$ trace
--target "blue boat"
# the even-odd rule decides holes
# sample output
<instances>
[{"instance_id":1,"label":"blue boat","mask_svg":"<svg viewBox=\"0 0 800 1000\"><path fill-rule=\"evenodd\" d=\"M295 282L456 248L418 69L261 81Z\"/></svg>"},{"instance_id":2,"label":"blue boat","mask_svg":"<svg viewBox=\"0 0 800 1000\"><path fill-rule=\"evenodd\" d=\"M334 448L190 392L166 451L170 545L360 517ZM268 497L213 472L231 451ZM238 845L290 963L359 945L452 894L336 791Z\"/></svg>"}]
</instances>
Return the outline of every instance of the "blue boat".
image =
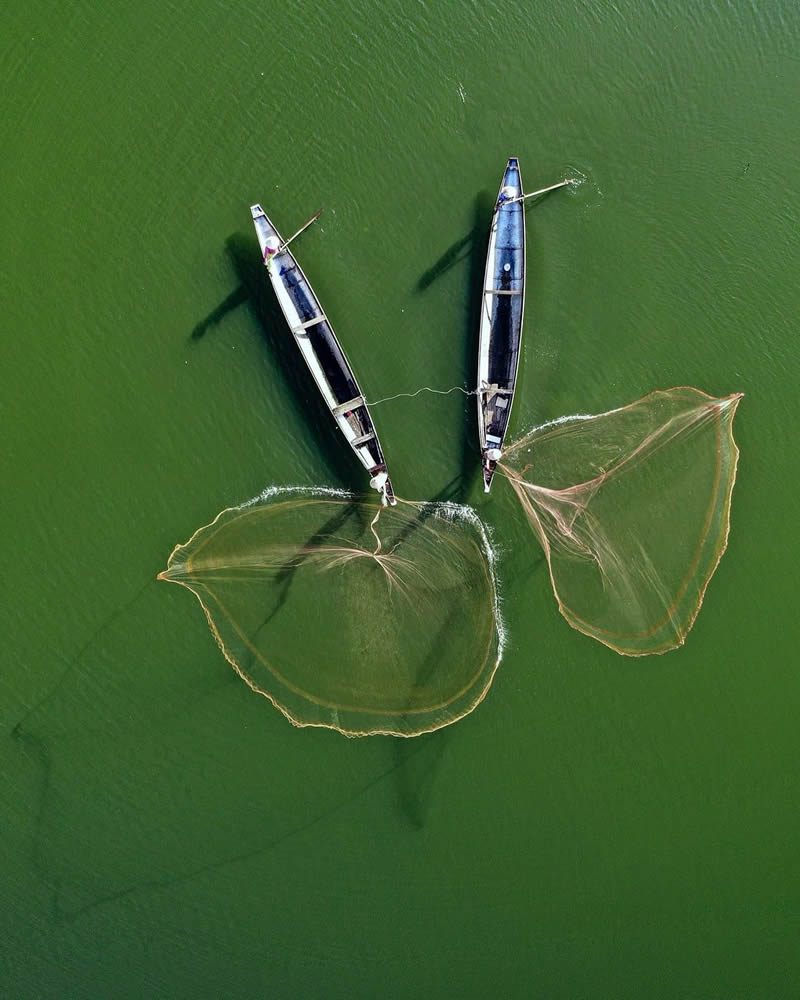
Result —
<instances>
[{"instance_id":1,"label":"blue boat","mask_svg":"<svg viewBox=\"0 0 800 1000\"><path fill-rule=\"evenodd\" d=\"M525 248L526 236L522 181L517 158L510 158L507 163L493 214L482 294L477 385L479 439L485 492L489 492L497 464L501 457L512 405L519 362L523 322L525 287Z\"/></svg>"}]
</instances>

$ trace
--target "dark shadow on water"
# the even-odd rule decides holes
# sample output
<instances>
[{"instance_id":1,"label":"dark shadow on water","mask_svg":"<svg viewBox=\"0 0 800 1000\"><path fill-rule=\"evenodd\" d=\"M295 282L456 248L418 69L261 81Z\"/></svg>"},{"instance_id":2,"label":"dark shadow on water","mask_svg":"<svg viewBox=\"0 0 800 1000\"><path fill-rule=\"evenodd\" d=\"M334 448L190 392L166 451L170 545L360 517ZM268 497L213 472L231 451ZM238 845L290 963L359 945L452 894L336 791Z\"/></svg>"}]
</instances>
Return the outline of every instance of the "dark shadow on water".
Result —
<instances>
[{"instance_id":1,"label":"dark shadow on water","mask_svg":"<svg viewBox=\"0 0 800 1000\"><path fill-rule=\"evenodd\" d=\"M296 571L308 560L311 550L339 531L351 518L357 518L359 534L362 534L378 509L377 501L373 508L358 499L354 499L311 534L297 554L287 561L276 574L275 583L279 591L274 603L261 622L250 635L250 643L255 646L261 630L268 626L286 603ZM455 477L431 500L430 505L422 508L416 521L412 521L390 539L389 546L394 547L406 540L435 514L435 504L454 500L459 491L459 477ZM377 527L380 533L380 520Z\"/></svg>"},{"instance_id":2,"label":"dark shadow on water","mask_svg":"<svg viewBox=\"0 0 800 1000\"><path fill-rule=\"evenodd\" d=\"M249 297L247 289L244 285L240 285L200 322L192 329L191 339L199 340L213 327L219 324L226 316L240 305L247 301Z\"/></svg>"},{"instance_id":3,"label":"dark shadow on water","mask_svg":"<svg viewBox=\"0 0 800 1000\"><path fill-rule=\"evenodd\" d=\"M239 285L213 310L196 325L189 336L191 340L198 341L230 313L243 304L248 303L263 332L271 357L276 359L289 391L286 418L282 426L273 427L275 439L283 447L291 447L291 430L299 426L306 437L317 442L319 454L326 466L330 484L357 492L367 492L366 475L339 432L297 347L278 304L263 265L255 235L234 233L226 241L225 246Z\"/></svg>"},{"instance_id":4,"label":"dark shadow on water","mask_svg":"<svg viewBox=\"0 0 800 1000\"><path fill-rule=\"evenodd\" d=\"M268 626L285 605L297 570L307 561L311 554L311 550L318 546L342 527L350 518L355 517L359 523L359 528L363 530L367 521L372 519L375 513L358 500L352 500L340 511L323 523L316 531L311 534L295 556L288 560L277 572L273 582L278 589L278 594L273 605L259 625L250 634L250 645L255 649L261 630ZM244 670L252 663L252 654L249 662L240 664Z\"/></svg>"},{"instance_id":5,"label":"dark shadow on water","mask_svg":"<svg viewBox=\"0 0 800 1000\"><path fill-rule=\"evenodd\" d=\"M470 257L472 252L472 244L476 234L472 230L452 245L420 278L417 283L417 291L423 292L429 288L436 280L455 266Z\"/></svg>"},{"instance_id":6,"label":"dark shadow on water","mask_svg":"<svg viewBox=\"0 0 800 1000\"><path fill-rule=\"evenodd\" d=\"M410 748L407 741L395 739L394 751L397 765L395 773L399 806L404 816L415 829L422 829L425 825L432 804L435 781L450 735L450 727L414 738Z\"/></svg>"},{"instance_id":7,"label":"dark shadow on water","mask_svg":"<svg viewBox=\"0 0 800 1000\"><path fill-rule=\"evenodd\" d=\"M398 800L402 811L412 826L419 830L424 826L432 803L434 780L440 764L444 750L450 738L450 726L416 737L413 741L413 751L409 752L407 740L396 739L394 749L396 764ZM430 653L417 672L414 682L415 690L426 684L434 673L447 650L452 630L460 627L457 611L453 611L442 624L433 640ZM418 521L407 526L393 542L405 540L415 531L422 527L436 512L436 504L455 500L462 491L462 476L455 476L420 512Z\"/></svg>"},{"instance_id":8,"label":"dark shadow on water","mask_svg":"<svg viewBox=\"0 0 800 1000\"><path fill-rule=\"evenodd\" d=\"M465 264L467 272L463 302L464 332L461 351L454 352L454 377L460 378L460 384L475 388L478 359L479 326L482 303L482 288L494 199L488 191L481 191L475 196L473 212L473 225L468 233L448 248L442 255L419 279L416 286L418 292L425 292L443 275L459 264ZM467 494L480 470L480 456L477 438L476 404L474 398L468 397L465 406L465 419L462 423L462 494Z\"/></svg>"},{"instance_id":9,"label":"dark shadow on water","mask_svg":"<svg viewBox=\"0 0 800 1000\"><path fill-rule=\"evenodd\" d=\"M264 334L271 356L277 358L290 394L291 418L285 428L276 428L276 438L283 438L288 428L301 424L308 439L318 441L319 451L337 485L361 494L367 491L367 476L341 435L303 359L283 316L264 268L255 235L235 233L226 240L226 248L239 280L247 291L250 304Z\"/></svg>"},{"instance_id":10,"label":"dark shadow on water","mask_svg":"<svg viewBox=\"0 0 800 1000\"><path fill-rule=\"evenodd\" d=\"M51 688L27 710L14 726L11 732L11 736L18 737L29 719L33 716L52 698L57 694L67 681L71 680L76 667L80 664L86 654L103 635L109 627L126 614L157 581L153 578L149 578L128 600L124 602L101 622L75 654L70 659Z\"/></svg>"},{"instance_id":11,"label":"dark shadow on water","mask_svg":"<svg viewBox=\"0 0 800 1000\"><path fill-rule=\"evenodd\" d=\"M449 726L444 729L422 735L415 738L413 756L409 753L404 740L396 740L395 749L398 798L403 813L415 828L420 829L424 826L432 801L432 792L435 778L449 734ZM441 625L431 645L430 653L420 666L414 681L414 688L419 689L428 683L438 667L450 644L452 631L460 627L459 612L454 608ZM413 728L414 716L408 716L409 728Z\"/></svg>"},{"instance_id":12,"label":"dark shadow on water","mask_svg":"<svg viewBox=\"0 0 800 1000\"><path fill-rule=\"evenodd\" d=\"M392 537L386 547L394 547L406 540L436 514L436 504L450 502L456 502L456 498L461 492L461 478L457 475L436 494L419 510L417 521L411 521L396 535Z\"/></svg>"},{"instance_id":13,"label":"dark shadow on water","mask_svg":"<svg viewBox=\"0 0 800 1000\"><path fill-rule=\"evenodd\" d=\"M133 875L127 885L99 893L80 905L70 904L68 893L59 876L47 863L44 855L48 842L44 829L46 815L52 798L58 799L59 789L53 785L53 750L48 742L25 731L18 731L13 735L22 752L37 765L41 773L30 847L31 865L50 895L50 920L54 926L71 923L82 916L102 906L129 898L135 894L153 892L180 885L230 866L249 862L267 855L341 813L402 772L401 785L409 788L407 809L410 819L417 815L424 821L429 801L428 789L438 765L444 745L440 733L410 741L395 741L406 744L405 752L389 763L374 776L334 803L315 812L277 835L270 835L268 830L259 846L230 853L184 870L153 872L147 877Z\"/></svg>"}]
</instances>

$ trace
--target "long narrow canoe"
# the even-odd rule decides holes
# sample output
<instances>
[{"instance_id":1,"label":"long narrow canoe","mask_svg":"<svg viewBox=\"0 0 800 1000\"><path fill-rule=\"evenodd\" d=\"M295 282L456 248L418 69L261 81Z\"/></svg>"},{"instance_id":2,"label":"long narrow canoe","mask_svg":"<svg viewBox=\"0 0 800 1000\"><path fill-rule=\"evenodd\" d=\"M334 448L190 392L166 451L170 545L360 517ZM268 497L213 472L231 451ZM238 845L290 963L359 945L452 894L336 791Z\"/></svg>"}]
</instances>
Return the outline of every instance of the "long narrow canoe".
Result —
<instances>
[{"instance_id":1,"label":"long narrow canoe","mask_svg":"<svg viewBox=\"0 0 800 1000\"><path fill-rule=\"evenodd\" d=\"M525 218L523 201L512 201L523 196L522 184L518 160L510 157L505 170L492 220L482 296L477 384L479 438L485 491L489 491L508 426L518 370L523 322L525 286Z\"/></svg>"},{"instance_id":2,"label":"long narrow canoe","mask_svg":"<svg viewBox=\"0 0 800 1000\"><path fill-rule=\"evenodd\" d=\"M371 476L370 485L380 493L384 505L396 502L382 449L367 404L346 357L312 287L291 251L283 245L282 237L258 203L250 209L269 277L280 306L299 349L336 423L358 459Z\"/></svg>"}]
</instances>

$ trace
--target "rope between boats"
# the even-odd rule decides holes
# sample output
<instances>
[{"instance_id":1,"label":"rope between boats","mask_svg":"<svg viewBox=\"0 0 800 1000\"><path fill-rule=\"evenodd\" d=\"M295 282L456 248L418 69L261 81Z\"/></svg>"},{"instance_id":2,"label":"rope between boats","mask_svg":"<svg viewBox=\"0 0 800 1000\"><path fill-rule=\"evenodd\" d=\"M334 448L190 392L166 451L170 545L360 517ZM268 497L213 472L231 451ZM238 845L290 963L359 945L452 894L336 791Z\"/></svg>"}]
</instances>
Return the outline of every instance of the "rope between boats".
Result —
<instances>
[{"instance_id":1,"label":"rope between boats","mask_svg":"<svg viewBox=\"0 0 800 1000\"><path fill-rule=\"evenodd\" d=\"M412 398L425 391L437 394L447 395L455 391L459 391L468 396L478 395L478 389L469 390L459 386L454 386L445 390L441 390L427 386L424 386L414 392L404 392L376 400L364 400L368 406L372 406L403 397Z\"/></svg>"}]
</instances>

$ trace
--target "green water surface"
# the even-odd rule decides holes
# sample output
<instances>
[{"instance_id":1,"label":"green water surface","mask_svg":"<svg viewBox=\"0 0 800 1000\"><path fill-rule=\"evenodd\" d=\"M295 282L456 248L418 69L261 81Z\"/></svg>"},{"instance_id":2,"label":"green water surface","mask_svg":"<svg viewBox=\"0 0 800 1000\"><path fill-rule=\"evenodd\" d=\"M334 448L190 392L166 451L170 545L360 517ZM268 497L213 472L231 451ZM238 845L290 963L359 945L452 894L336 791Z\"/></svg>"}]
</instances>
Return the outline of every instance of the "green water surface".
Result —
<instances>
[{"instance_id":1,"label":"green water surface","mask_svg":"<svg viewBox=\"0 0 800 1000\"><path fill-rule=\"evenodd\" d=\"M503 2L173 3L31 2L6 8L0 49L3 90L0 255L3 337L0 395L4 532L0 722L0 996L5 998L300 997L784 998L800 996L800 922L796 439L800 86L798 6L792 3ZM349 740L329 731L298 731L230 671L189 594L154 581L173 547L219 512L275 483L367 488L360 468L339 446L268 295L247 208L259 200L287 235L322 205L323 217L295 246L370 398L474 379L475 302L492 202L508 155L518 155L528 189L577 173L585 183L530 208L525 348L511 435L563 414L599 412L675 384L745 394L734 431L742 450L729 547L685 648L662 657L628 661L571 630L558 614L541 556L503 481L485 499L478 483L473 401L458 394L386 402L374 412L398 493L419 500L444 495L475 504L496 532L510 645L486 702L458 726L415 740ZM297 629L324 628L325 605L308 608Z\"/></svg>"}]
</instances>

